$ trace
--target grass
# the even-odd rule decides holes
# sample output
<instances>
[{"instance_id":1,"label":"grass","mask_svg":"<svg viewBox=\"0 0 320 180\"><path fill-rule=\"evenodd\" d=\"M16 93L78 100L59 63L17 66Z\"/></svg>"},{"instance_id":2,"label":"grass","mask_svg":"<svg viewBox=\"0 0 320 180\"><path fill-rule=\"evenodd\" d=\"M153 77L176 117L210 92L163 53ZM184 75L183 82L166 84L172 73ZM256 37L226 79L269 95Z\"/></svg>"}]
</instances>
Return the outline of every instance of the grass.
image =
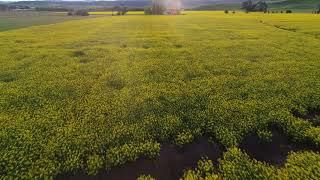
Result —
<instances>
[{"instance_id":1,"label":"grass","mask_svg":"<svg viewBox=\"0 0 320 180\"><path fill-rule=\"evenodd\" d=\"M72 20L82 19L88 17L83 17L67 16L66 13L45 12L34 12L30 11L26 12L12 11L14 12L0 12L0 20L1 18L0 25L0 31L4 31L33 26L51 24L67 21Z\"/></svg>"},{"instance_id":2,"label":"grass","mask_svg":"<svg viewBox=\"0 0 320 180\"><path fill-rule=\"evenodd\" d=\"M226 15L222 12L187 12L184 16L146 16L136 15L93 18L41 26L37 26L11 31L0 32L0 178L42 179L46 177L52 178L60 174L85 172L92 175L104 169L122 165L129 161L134 161L141 157L155 157L159 153L160 145L169 142L182 146L201 136L210 136L226 148L225 155L219 166L219 170L210 171L211 176L243 179L287 177L293 179L319 179L319 154L314 152L302 152L290 155L290 159L284 169L250 159L238 146L247 134L266 130L270 124L277 126L296 143L308 143L320 148L320 128L314 126L309 122L295 117L292 112L307 114L309 110L320 110L320 62L319 16L308 14L281 14L239 13Z\"/></svg>"}]
</instances>

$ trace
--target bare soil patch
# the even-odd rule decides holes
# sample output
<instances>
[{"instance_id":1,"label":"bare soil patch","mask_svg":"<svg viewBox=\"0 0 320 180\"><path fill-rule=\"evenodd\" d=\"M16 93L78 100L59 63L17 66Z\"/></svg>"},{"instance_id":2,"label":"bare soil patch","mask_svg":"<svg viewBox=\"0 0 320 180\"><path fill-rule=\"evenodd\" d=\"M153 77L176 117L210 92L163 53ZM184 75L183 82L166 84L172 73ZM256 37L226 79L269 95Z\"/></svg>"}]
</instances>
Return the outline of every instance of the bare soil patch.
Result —
<instances>
[{"instance_id":1,"label":"bare soil patch","mask_svg":"<svg viewBox=\"0 0 320 180\"><path fill-rule=\"evenodd\" d=\"M302 144L291 141L289 137L286 136L280 131L276 128L272 127L274 128L270 128L271 131L273 135L272 137L272 141L270 142L264 142L257 136L259 135L251 134L245 137L240 146L240 148L244 150L250 157L255 159L259 161L261 161L274 165L283 166L285 163L289 152L294 151L300 151L307 150L318 151L320 150L316 148L306 144Z\"/></svg>"},{"instance_id":2,"label":"bare soil patch","mask_svg":"<svg viewBox=\"0 0 320 180\"><path fill-rule=\"evenodd\" d=\"M203 157L207 157L217 164L219 158L222 158L224 149L221 145L214 143L210 143L204 138L196 141L188 145L182 149L178 149L171 145L164 145L160 153L160 156L156 159L139 159L138 161L129 163L121 167L114 168L109 171L103 172L95 176L80 175L72 176L67 175L58 177L57 179L62 180L85 180L83 179L96 180L104 179L113 180L133 180L143 174L148 175L150 174L151 176L160 180L176 180L183 175L184 170L196 167L198 161Z\"/></svg>"}]
</instances>

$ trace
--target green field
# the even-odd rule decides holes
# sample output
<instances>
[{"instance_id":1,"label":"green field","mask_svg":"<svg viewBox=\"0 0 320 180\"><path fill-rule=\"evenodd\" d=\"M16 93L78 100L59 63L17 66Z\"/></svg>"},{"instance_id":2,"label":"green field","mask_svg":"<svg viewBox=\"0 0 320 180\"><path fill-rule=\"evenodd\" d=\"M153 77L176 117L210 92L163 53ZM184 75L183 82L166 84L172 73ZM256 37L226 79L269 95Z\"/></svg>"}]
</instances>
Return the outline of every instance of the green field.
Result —
<instances>
[{"instance_id":1,"label":"green field","mask_svg":"<svg viewBox=\"0 0 320 180\"><path fill-rule=\"evenodd\" d=\"M119 16L109 16L70 21L54 24L30 27L17 30L0 32L0 179L50 179L63 174L85 174L93 175L106 169L125 166L126 162L135 161L140 158L156 158L164 144L172 144L183 147L201 137L206 137L215 142L223 145L225 149L224 155L216 166L209 161L201 161L197 170L185 172L184 179L291 179L320 179L320 154L315 151L302 151L291 153L284 165L280 166L255 160L246 154L240 145L245 137L250 134L257 134L266 141L272 136L270 126L275 126L296 144L309 145L320 151L320 128L309 121L299 118L320 110L320 16L309 14L274 14L246 13L226 14L219 12L186 12L183 16L145 16L141 15Z\"/></svg>"},{"instance_id":2,"label":"green field","mask_svg":"<svg viewBox=\"0 0 320 180\"><path fill-rule=\"evenodd\" d=\"M91 12L88 14L93 15L112 15L112 12L110 11L103 11L99 12L99 11L97 12ZM130 11L126 14L129 15L142 15L145 13L142 11ZM116 15L116 12L114 12L114 15Z\"/></svg>"},{"instance_id":3,"label":"green field","mask_svg":"<svg viewBox=\"0 0 320 180\"><path fill-rule=\"evenodd\" d=\"M5 31L15 29L28 27L33 26L51 24L67 21L71 20L82 19L86 18L88 17L71 16L67 16L66 13L44 12L38 12L30 11L24 12L14 11L10 11L8 12L0 12L0 31Z\"/></svg>"},{"instance_id":4,"label":"green field","mask_svg":"<svg viewBox=\"0 0 320 180\"><path fill-rule=\"evenodd\" d=\"M310 13L315 10L316 10L318 5L320 4L319 0L271 0L267 2L270 10L275 10L280 11L291 10L295 12L299 12ZM224 4L214 4L206 5L195 8L193 9L198 10L240 10L241 8L241 3L226 3Z\"/></svg>"}]
</instances>

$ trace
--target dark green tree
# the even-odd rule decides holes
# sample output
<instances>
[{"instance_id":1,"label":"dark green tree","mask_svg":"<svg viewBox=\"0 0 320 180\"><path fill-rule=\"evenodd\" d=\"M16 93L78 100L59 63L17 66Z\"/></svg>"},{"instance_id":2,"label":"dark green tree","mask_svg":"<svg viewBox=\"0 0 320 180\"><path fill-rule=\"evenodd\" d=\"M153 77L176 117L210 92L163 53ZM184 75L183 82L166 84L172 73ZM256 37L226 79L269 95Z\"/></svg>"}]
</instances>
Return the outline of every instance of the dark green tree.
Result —
<instances>
[{"instance_id":1,"label":"dark green tree","mask_svg":"<svg viewBox=\"0 0 320 180\"><path fill-rule=\"evenodd\" d=\"M263 1L259 1L256 3L255 3L251 0L249 0L242 3L242 9L243 9L247 12L267 12L268 8L268 7L267 3Z\"/></svg>"},{"instance_id":2,"label":"dark green tree","mask_svg":"<svg viewBox=\"0 0 320 180\"><path fill-rule=\"evenodd\" d=\"M254 2L253 4L252 0L248 0L242 3L242 9L243 9L247 12L253 11L254 7Z\"/></svg>"},{"instance_id":3,"label":"dark green tree","mask_svg":"<svg viewBox=\"0 0 320 180\"><path fill-rule=\"evenodd\" d=\"M259 3L258 1L256 5L255 3L254 11L265 12L268 10L268 6L266 2L262 1L259 1Z\"/></svg>"}]
</instances>

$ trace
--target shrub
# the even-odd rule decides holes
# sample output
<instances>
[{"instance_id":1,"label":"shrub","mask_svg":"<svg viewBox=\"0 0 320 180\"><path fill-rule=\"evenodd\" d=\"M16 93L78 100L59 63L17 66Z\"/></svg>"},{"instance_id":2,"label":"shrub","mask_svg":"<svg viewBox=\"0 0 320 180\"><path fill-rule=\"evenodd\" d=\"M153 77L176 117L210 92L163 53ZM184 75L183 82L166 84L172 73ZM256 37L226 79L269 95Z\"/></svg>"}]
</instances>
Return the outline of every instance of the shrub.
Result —
<instances>
[{"instance_id":1,"label":"shrub","mask_svg":"<svg viewBox=\"0 0 320 180\"><path fill-rule=\"evenodd\" d=\"M106 162L107 168L110 168L115 166L119 166L124 164L127 162L134 161L141 157L153 158L158 156L160 152L160 145L159 143L151 142L147 142L143 143L138 143L126 144L122 146L113 148L107 151L106 156Z\"/></svg>"},{"instance_id":2,"label":"shrub","mask_svg":"<svg viewBox=\"0 0 320 180\"><path fill-rule=\"evenodd\" d=\"M189 132L181 132L183 133L179 133L175 140L175 144L179 147L183 147L183 146L192 142L194 138L193 134L192 134Z\"/></svg>"},{"instance_id":3,"label":"shrub","mask_svg":"<svg viewBox=\"0 0 320 180\"><path fill-rule=\"evenodd\" d=\"M279 175L279 176L286 177L287 175L287 179L320 179L320 158L319 153L311 152L300 152L296 153L292 153L288 155L287 162L284 168Z\"/></svg>"},{"instance_id":4,"label":"shrub","mask_svg":"<svg viewBox=\"0 0 320 180\"><path fill-rule=\"evenodd\" d=\"M100 169L101 169L104 164L104 162L105 162L103 157L98 155L92 155L91 157L90 155L87 161L87 174L90 175L96 175Z\"/></svg>"},{"instance_id":5,"label":"shrub","mask_svg":"<svg viewBox=\"0 0 320 180\"><path fill-rule=\"evenodd\" d=\"M292 10L286 10L287 15L288 14L292 13Z\"/></svg>"},{"instance_id":6,"label":"shrub","mask_svg":"<svg viewBox=\"0 0 320 180\"><path fill-rule=\"evenodd\" d=\"M227 10L225 10L224 13L227 14L230 12Z\"/></svg>"},{"instance_id":7,"label":"shrub","mask_svg":"<svg viewBox=\"0 0 320 180\"><path fill-rule=\"evenodd\" d=\"M264 163L256 161L257 160L251 160L249 156L241 151L240 149L236 148L230 148L224 155L224 159L220 161L219 171L223 172L223 177L226 179L244 179L257 180L266 179L264 180L271 179L275 179L275 174L276 170L272 167Z\"/></svg>"},{"instance_id":8,"label":"shrub","mask_svg":"<svg viewBox=\"0 0 320 180\"><path fill-rule=\"evenodd\" d=\"M215 174L215 169L212 161L207 159L208 158L202 158L200 161L199 159L196 169L192 170L189 170L185 171L183 175L180 179L181 180L217 180L222 178L218 176L220 175Z\"/></svg>"},{"instance_id":9,"label":"shrub","mask_svg":"<svg viewBox=\"0 0 320 180\"><path fill-rule=\"evenodd\" d=\"M75 11L74 11L73 15L78 16L89 16L89 14L87 10L77 10Z\"/></svg>"},{"instance_id":10,"label":"shrub","mask_svg":"<svg viewBox=\"0 0 320 180\"><path fill-rule=\"evenodd\" d=\"M141 175L136 179L139 180L157 180L154 178L150 175Z\"/></svg>"}]
</instances>

